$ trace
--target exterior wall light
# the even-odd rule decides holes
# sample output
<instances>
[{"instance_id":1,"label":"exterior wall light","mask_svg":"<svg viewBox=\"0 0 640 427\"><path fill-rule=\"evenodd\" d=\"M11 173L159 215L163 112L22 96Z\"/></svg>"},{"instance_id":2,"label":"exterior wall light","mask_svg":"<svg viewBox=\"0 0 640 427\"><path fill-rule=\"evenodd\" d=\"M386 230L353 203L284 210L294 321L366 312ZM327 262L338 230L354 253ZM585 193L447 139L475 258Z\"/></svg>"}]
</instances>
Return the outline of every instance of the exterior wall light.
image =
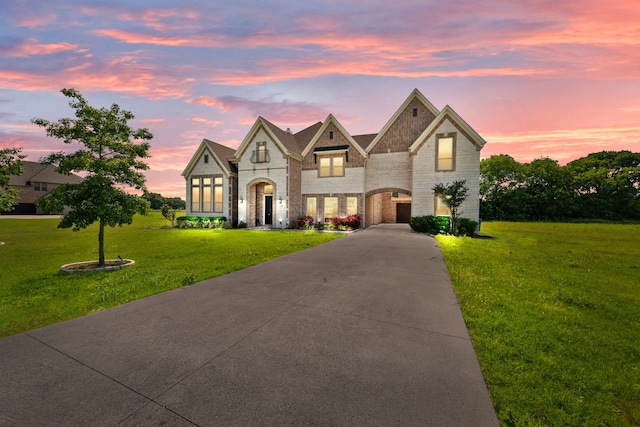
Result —
<instances>
[{"instance_id":1,"label":"exterior wall light","mask_svg":"<svg viewBox=\"0 0 640 427\"><path fill-rule=\"evenodd\" d=\"M240 196L240 200L239 200L242 205L243 202L244 201L242 196Z\"/></svg>"},{"instance_id":2,"label":"exterior wall light","mask_svg":"<svg viewBox=\"0 0 640 427\"><path fill-rule=\"evenodd\" d=\"M279 196L279 203L281 206L282 202L282 198L283 197Z\"/></svg>"}]
</instances>

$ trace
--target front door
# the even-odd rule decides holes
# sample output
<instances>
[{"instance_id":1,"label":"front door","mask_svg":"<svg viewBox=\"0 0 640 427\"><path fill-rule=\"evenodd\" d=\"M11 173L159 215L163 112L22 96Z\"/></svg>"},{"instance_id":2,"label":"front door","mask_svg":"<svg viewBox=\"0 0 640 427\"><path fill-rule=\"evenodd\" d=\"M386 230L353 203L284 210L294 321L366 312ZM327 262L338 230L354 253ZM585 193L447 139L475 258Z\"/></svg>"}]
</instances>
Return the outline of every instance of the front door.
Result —
<instances>
[{"instance_id":1,"label":"front door","mask_svg":"<svg viewBox=\"0 0 640 427\"><path fill-rule=\"evenodd\" d=\"M272 202L273 196L271 195L267 195L266 194L264 204L265 202L265 225L271 225L273 224L272 219L272 207L273 209Z\"/></svg>"},{"instance_id":2,"label":"front door","mask_svg":"<svg viewBox=\"0 0 640 427\"><path fill-rule=\"evenodd\" d=\"M396 203L396 223L409 223L411 216L411 203Z\"/></svg>"}]
</instances>

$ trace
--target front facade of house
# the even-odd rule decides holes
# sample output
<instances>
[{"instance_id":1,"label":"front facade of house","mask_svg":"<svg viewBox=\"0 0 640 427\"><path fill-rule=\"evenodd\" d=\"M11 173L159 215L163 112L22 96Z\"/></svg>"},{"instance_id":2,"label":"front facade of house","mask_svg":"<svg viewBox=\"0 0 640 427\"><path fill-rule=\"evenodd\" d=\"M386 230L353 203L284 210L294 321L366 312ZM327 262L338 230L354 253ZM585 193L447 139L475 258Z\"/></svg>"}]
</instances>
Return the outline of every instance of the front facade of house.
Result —
<instances>
[{"instance_id":1,"label":"front facade of house","mask_svg":"<svg viewBox=\"0 0 640 427\"><path fill-rule=\"evenodd\" d=\"M327 222L330 218L360 215L365 226L383 223L408 222L411 216L448 214L446 207L433 193L432 189L436 184L465 179L470 194L461 207L462 216L477 221L479 214L479 175L480 151L486 142L449 105L439 112L416 88L378 134L350 135L333 115L295 134L281 129L262 117L258 118L236 151L205 139L183 172L187 185L187 215L204 216L224 216L233 224L244 222L250 227L267 225L276 228L285 228L299 216L311 216L315 222Z\"/></svg>"}]
</instances>

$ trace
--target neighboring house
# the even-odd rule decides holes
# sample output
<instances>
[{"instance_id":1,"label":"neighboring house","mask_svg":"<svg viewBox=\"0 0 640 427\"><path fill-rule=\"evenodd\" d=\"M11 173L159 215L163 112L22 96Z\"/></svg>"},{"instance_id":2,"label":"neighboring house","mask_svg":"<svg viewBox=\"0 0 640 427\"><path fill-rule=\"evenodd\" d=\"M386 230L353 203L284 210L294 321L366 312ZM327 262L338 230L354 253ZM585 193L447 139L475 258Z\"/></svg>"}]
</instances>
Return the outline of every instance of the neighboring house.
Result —
<instances>
[{"instance_id":1,"label":"neighboring house","mask_svg":"<svg viewBox=\"0 0 640 427\"><path fill-rule=\"evenodd\" d=\"M23 173L20 175L13 175L10 179L10 186L20 191L16 202L18 203L9 214L38 214L42 213L36 206L36 201L50 193L55 188L63 184L69 183L74 184L82 181L82 178L76 175L67 175L61 174L55 171L55 166L42 164L36 162L22 161Z\"/></svg>"},{"instance_id":2,"label":"neighboring house","mask_svg":"<svg viewBox=\"0 0 640 427\"><path fill-rule=\"evenodd\" d=\"M378 134L350 135L333 115L295 134L281 129L262 117L258 118L236 151L204 139L183 173L187 183L187 215L206 216L224 215L231 223L246 222L248 226L270 225L274 228L286 228L291 220L303 215L312 216L316 222L325 222L331 218L357 214L361 216L364 226L382 223L408 222L411 216L448 214L447 208L431 189L436 185L464 179L469 190L468 197L461 207L462 216L478 221L479 212L479 177L480 151L486 142L449 105L439 112L416 88Z\"/></svg>"}]
</instances>

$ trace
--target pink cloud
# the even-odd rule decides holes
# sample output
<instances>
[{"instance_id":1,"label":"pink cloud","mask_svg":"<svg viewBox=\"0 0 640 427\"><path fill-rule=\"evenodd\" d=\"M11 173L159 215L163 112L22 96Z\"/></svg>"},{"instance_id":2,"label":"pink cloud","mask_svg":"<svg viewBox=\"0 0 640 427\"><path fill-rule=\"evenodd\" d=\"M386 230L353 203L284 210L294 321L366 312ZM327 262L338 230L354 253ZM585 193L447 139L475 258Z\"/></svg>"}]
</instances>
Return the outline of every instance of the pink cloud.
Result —
<instances>
[{"instance_id":1,"label":"pink cloud","mask_svg":"<svg viewBox=\"0 0 640 427\"><path fill-rule=\"evenodd\" d=\"M545 131L516 132L508 133L489 133L482 135L488 142L482 152L482 156L486 158L491 155L507 153L519 161L529 161L541 157L549 157L565 164L570 161L584 156L588 153L602 151L611 149L611 141L616 140L615 150L624 150L637 151L638 143L640 139L640 126L619 126L596 128L560 129Z\"/></svg>"},{"instance_id":2,"label":"pink cloud","mask_svg":"<svg viewBox=\"0 0 640 427\"><path fill-rule=\"evenodd\" d=\"M65 42L55 43L42 43L34 38L29 38L24 41L16 44L8 48L4 48L0 49L3 54L10 57L24 57L38 55L47 55L61 52L74 50L78 48L78 45Z\"/></svg>"},{"instance_id":3,"label":"pink cloud","mask_svg":"<svg viewBox=\"0 0 640 427\"><path fill-rule=\"evenodd\" d=\"M138 63L134 56L125 55L105 62L100 61L86 62L58 71L45 74L0 70L0 87L18 90L25 90L29 91L42 90L56 91L63 87L75 87L84 91L96 91L105 90L133 94L152 99L176 98L187 96L190 85L180 78L176 78L158 66Z\"/></svg>"},{"instance_id":4,"label":"pink cloud","mask_svg":"<svg viewBox=\"0 0 640 427\"><path fill-rule=\"evenodd\" d=\"M221 121L209 120L199 117L195 117L191 119L193 122L205 124L209 126L215 127L220 125L224 123Z\"/></svg>"}]
</instances>

